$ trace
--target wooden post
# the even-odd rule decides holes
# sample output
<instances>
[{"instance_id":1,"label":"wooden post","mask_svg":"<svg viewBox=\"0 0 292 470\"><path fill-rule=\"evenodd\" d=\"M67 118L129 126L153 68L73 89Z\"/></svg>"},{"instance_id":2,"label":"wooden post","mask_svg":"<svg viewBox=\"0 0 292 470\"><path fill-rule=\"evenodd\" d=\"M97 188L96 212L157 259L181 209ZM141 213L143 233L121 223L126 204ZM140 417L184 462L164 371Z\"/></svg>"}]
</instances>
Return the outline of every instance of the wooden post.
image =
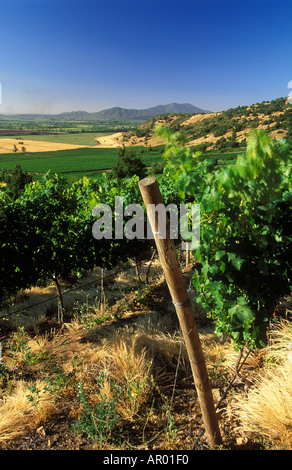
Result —
<instances>
[{"instance_id":1,"label":"wooden post","mask_svg":"<svg viewBox=\"0 0 292 470\"><path fill-rule=\"evenodd\" d=\"M57 289L59 301L58 304L58 323L61 324L63 323L64 317L64 311L65 311L64 307L63 298L59 281L57 276L56 275L53 279L55 283Z\"/></svg>"},{"instance_id":2,"label":"wooden post","mask_svg":"<svg viewBox=\"0 0 292 470\"><path fill-rule=\"evenodd\" d=\"M191 366L195 385L200 403L205 430L210 445L213 449L216 445L222 444L222 441L216 415L213 398L205 361L195 321L193 311L183 277L179 265L174 240L170 238L169 231L169 226L163 227L159 227L159 219L155 210L156 204L163 204L162 198L157 181L155 177L148 177L143 179L139 182L139 186L145 205L148 217L155 239L157 249L171 296L177 313ZM159 233L165 233L164 238L159 237Z\"/></svg>"},{"instance_id":3,"label":"wooden post","mask_svg":"<svg viewBox=\"0 0 292 470\"><path fill-rule=\"evenodd\" d=\"M101 304L105 303L104 285L104 269L102 266L101 271Z\"/></svg>"},{"instance_id":4,"label":"wooden post","mask_svg":"<svg viewBox=\"0 0 292 470\"><path fill-rule=\"evenodd\" d=\"M139 269L137 257L135 255L134 259L135 263L135 267L136 277L139 285L141 285L141 281Z\"/></svg>"},{"instance_id":5,"label":"wooden post","mask_svg":"<svg viewBox=\"0 0 292 470\"><path fill-rule=\"evenodd\" d=\"M188 267L189 263L190 254L189 247L189 242L187 242L186 245L186 261L185 266Z\"/></svg>"}]
</instances>

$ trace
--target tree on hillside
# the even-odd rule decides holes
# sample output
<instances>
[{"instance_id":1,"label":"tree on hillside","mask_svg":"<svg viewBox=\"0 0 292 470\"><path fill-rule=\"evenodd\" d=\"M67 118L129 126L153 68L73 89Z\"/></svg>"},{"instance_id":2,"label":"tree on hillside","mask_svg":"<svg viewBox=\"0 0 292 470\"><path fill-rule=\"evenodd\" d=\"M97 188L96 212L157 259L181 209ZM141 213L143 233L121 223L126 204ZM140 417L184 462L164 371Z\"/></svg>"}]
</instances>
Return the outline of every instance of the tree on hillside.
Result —
<instances>
[{"instance_id":1,"label":"tree on hillside","mask_svg":"<svg viewBox=\"0 0 292 470\"><path fill-rule=\"evenodd\" d=\"M290 140L292 140L292 109L290 106L285 112L285 116L287 124L287 134L286 138Z\"/></svg>"},{"instance_id":2,"label":"tree on hillside","mask_svg":"<svg viewBox=\"0 0 292 470\"><path fill-rule=\"evenodd\" d=\"M230 138L230 146L231 148L235 148L239 146L239 145L237 141L237 133L235 128L233 128L232 134Z\"/></svg>"},{"instance_id":3,"label":"tree on hillside","mask_svg":"<svg viewBox=\"0 0 292 470\"><path fill-rule=\"evenodd\" d=\"M6 177L7 189L8 194L14 199L14 200L18 198L23 191L24 189L26 184L31 183L33 178L32 177L28 172L24 172L19 164L17 164L14 169L10 175Z\"/></svg>"},{"instance_id":4,"label":"tree on hillside","mask_svg":"<svg viewBox=\"0 0 292 470\"><path fill-rule=\"evenodd\" d=\"M118 154L117 162L112 171L114 177L123 178L132 176L137 175L140 179L146 176L146 166L142 161L135 153L132 147L127 148L124 146L119 149Z\"/></svg>"}]
</instances>

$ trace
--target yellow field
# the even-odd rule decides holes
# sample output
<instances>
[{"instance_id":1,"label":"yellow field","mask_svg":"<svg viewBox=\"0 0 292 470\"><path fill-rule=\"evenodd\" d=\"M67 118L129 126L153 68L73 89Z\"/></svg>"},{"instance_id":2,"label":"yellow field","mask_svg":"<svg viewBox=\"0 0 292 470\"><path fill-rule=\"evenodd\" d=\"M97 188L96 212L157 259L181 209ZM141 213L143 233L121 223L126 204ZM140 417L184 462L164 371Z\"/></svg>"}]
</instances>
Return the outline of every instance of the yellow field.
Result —
<instances>
[{"instance_id":1,"label":"yellow field","mask_svg":"<svg viewBox=\"0 0 292 470\"><path fill-rule=\"evenodd\" d=\"M134 136L127 141L123 141L124 132L119 132L113 134L96 137L96 145L91 146L87 145L81 145L65 143L52 142L22 139L21 140L14 138L0 138L0 154L7 153L14 153L14 144L17 148L17 153L22 153L22 148L24 147L26 152L42 152L49 151L66 150L85 147L96 148L118 148L124 146L141 146L145 145L145 138L139 138ZM164 139L152 137L148 141L148 145L154 146L164 144Z\"/></svg>"},{"instance_id":2,"label":"yellow field","mask_svg":"<svg viewBox=\"0 0 292 470\"><path fill-rule=\"evenodd\" d=\"M13 138L0 138L0 153L14 153L14 145L16 145L18 152L22 152L23 146L27 152L38 152L51 151L73 149L83 147L87 147L83 145L75 145L62 143L58 143L39 141L35 141L23 139L21 140Z\"/></svg>"}]
</instances>

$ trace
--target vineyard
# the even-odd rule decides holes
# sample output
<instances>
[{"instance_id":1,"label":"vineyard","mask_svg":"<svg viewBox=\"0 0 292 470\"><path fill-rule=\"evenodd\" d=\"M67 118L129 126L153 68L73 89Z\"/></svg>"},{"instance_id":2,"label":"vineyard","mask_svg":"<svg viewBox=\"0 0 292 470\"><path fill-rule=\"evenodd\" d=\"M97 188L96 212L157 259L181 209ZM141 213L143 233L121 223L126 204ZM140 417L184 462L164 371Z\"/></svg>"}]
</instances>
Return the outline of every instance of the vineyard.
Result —
<instances>
[{"instance_id":1,"label":"vineyard","mask_svg":"<svg viewBox=\"0 0 292 470\"><path fill-rule=\"evenodd\" d=\"M4 189L0 192L1 274L0 295L1 301L0 324L0 449L118 449L122 450L177 449L209 449L185 343L153 239L115 238L115 199L122 196L125 205L138 204L145 208L137 176L121 179L105 173L70 181L60 174L49 172L26 185L22 193L14 198ZM192 306L212 389L223 449L292 449L291 342L291 211L292 201L291 178L291 141L274 140L264 130L253 130L248 137L246 150L229 160L230 152L220 161L210 152L195 151L185 144L181 134L163 126L157 126L155 135L166 142L163 172L157 179L164 204L200 204L200 245L187 254L180 249L180 239L175 242L178 258ZM100 203L112 207L112 237L99 240L93 237L92 228L97 219L94 210ZM125 216L124 227L131 217Z\"/></svg>"},{"instance_id":2,"label":"vineyard","mask_svg":"<svg viewBox=\"0 0 292 470\"><path fill-rule=\"evenodd\" d=\"M43 152L15 153L0 154L0 164L2 171L11 171L16 165L20 165L23 170L31 173L35 179L39 179L39 175L44 176L49 169L54 173L70 178L78 179L84 176L93 177L98 177L105 171L112 169L116 162L118 157L119 148L99 148L81 147L79 148L50 151ZM156 148L150 151L145 151L142 147L137 149L135 153L140 154L141 161L147 166L160 162L162 158L162 147Z\"/></svg>"}]
</instances>

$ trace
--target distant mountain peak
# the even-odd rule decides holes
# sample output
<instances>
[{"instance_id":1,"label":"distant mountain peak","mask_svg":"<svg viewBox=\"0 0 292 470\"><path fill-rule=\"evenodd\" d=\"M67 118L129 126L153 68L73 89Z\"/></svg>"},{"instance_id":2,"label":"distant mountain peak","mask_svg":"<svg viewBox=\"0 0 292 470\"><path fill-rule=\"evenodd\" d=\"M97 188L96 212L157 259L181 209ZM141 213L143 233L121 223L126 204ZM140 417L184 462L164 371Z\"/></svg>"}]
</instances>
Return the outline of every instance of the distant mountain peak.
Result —
<instances>
[{"instance_id":1,"label":"distant mountain peak","mask_svg":"<svg viewBox=\"0 0 292 470\"><path fill-rule=\"evenodd\" d=\"M206 113L210 112L194 106L188 103L178 104L180 103L172 103L164 105L157 105L157 106L144 109L130 109L118 107L115 107L103 110L96 113L91 113L92 115L94 114L97 119L114 119L137 120L141 120L141 121L150 119L158 115L164 114L183 113L183 114Z\"/></svg>"},{"instance_id":2,"label":"distant mountain peak","mask_svg":"<svg viewBox=\"0 0 292 470\"><path fill-rule=\"evenodd\" d=\"M12 116L18 116L22 118L28 117L30 118L55 119L72 121L77 120L88 120L92 121L99 120L113 120L136 121L146 121L156 116L166 114L185 114L208 113L211 111L207 111L187 103L180 104L175 102L164 105L157 105L157 106L144 109L131 109L119 107L113 107L96 112L78 111L65 112L57 114L15 114Z\"/></svg>"}]
</instances>

